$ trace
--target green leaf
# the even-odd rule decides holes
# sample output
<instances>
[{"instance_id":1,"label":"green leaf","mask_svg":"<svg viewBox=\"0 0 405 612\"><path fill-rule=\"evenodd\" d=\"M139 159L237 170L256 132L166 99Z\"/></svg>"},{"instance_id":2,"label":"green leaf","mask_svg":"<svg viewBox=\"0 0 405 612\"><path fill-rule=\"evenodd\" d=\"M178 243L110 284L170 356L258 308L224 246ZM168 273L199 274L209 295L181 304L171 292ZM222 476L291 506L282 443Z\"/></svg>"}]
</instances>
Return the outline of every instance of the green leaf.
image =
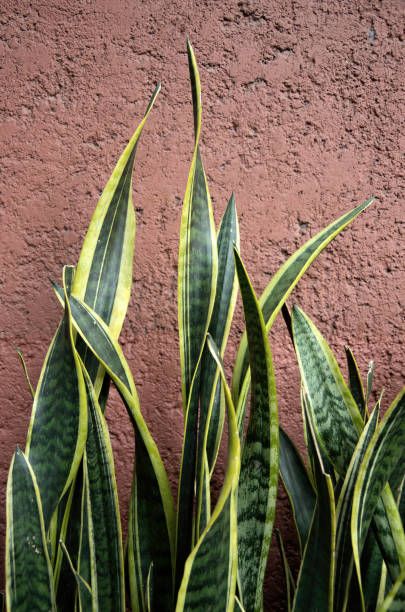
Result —
<instances>
[{"instance_id":1,"label":"green leaf","mask_svg":"<svg viewBox=\"0 0 405 612\"><path fill-rule=\"evenodd\" d=\"M60 545L64 555L67 560L69 567L77 585L78 589L79 608L80 612L87 610L92 610L93 602L93 595L92 590L90 586L87 581L83 579L83 578L75 568L71 558L65 545L63 541L60 541Z\"/></svg>"},{"instance_id":2,"label":"green leaf","mask_svg":"<svg viewBox=\"0 0 405 612\"><path fill-rule=\"evenodd\" d=\"M267 332L269 332L278 313L295 286L310 265L327 245L348 225L375 200L371 198L360 205L349 211L318 233L295 252L279 269L265 289L259 301L266 324ZM232 391L235 404L237 404L248 372L247 338L245 333L242 338L235 363L232 385Z\"/></svg>"},{"instance_id":3,"label":"green leaf","mask_svg":"<svg viewBox=\"0 0 405 612\"><path fill-rule=\"evenodd\" d=\"M197 461L197 537L205 527L209 516L209 480L216 461L221 438L225 409L218 369L207 347L203 353L201 365L198 454ZM234 244L239 245L239 230L234 197L232 194L226 209L218 234L217 242L218 248L218 275L214 306L209 327L209 332L223 357L229 333L237 296L237 287L233 249ZM205 457L207 461L209 471L206 475L205 464Z\"/></svg>"},{"instance_id":4,"label":"green leaf","mask_svg":"<svg viewBox=\"0 0 405 612\"><path fill-rule=\"evenodd\" d=\"M93 535L90 544L94 546L95 552L95 575L91 582L94 597L94 581L97 586L97 605L102 612L125 610L124 560L123 555L121 526L113 454L107 426L88 373L83 369L87 388L89 412L89 422L86 449L86 460L83 467L88 490L88 511L93 527Z\"/></svg>"},{"instance_id":5,"label":"green leaf","mask_svg":"<svg viewBox=\"0 0 405 612\"><path fill-rule=\"evenodd\" d=\"M371 521L378 502L393 472L400 462L403 462L405 443L405 387L396 398L388 410L383 420L378 427L371 440L361 464L354 492L352 510L351 529L354 560L360 585L362 580L360 565L360 556ZM405 566L404 549L399 556L401 571ZM405 537L402 526L402 534L397 538L405 544Z\"/></svg>"},{"instance_id":6,"label":"green leaf","mask_svg":"<svg viewBox=\"0 0 405 612\"><path fill-rule=\"evenodd\" d=\"M294 597L295 587L295 583L288 561L285 551L282 537L280 531L277 529L275 529L280 555L283 565L284 573L286 588L287 608L288 612L291 612L292 608L292 602Z\"/></svg>"},{"instance_id":7,"label":"green leaf","mask_svg":"<svg viewBox=\"0 0 405 612\"><path fill-rule=\"evenodd\" d=\"M310 417L321 452L333 466L341 477L344 477L363 427L363 420L358 408L345 382L332 352L325 340L310 319L299 309L295 306L292 318L295 343L303 384L307 397ZM388 487L382 494L382 501L377 504L374 520L377 538L388 566L395 577L398 557L401 553L402 538L398 531L399 517L392 494Z\"/></svg>"},{"instance_id":8,"label":"green leaf","mask_svg":"<svg viewBox=\"0 0 405 612\"><path fill-rule=\"evenodd\" d=\"M73 348L74 344L69 303L67 304L63 318L48 351L37 386L27 440L26 454L35 473L41 495L45 526L47 530L53 514L59 501L67 490L75 476L81 460L87 436L87 406L85 385L79 361ZM73 271L64 267L65 299L66 303L67 286L70 282L69 274Z\"/></svg>"},{"instance_id":9,"label":"green leaf","mask_svg":"<svg viewBox=\"0 0 405 612\"><path fill-rule=\"evenodd\" d=\"M180 355L182 378L182 393L184 414L188 408L191 385L204 344L214 303L217 274L217 251L212 207L205 174L199 149L199 140L201 128L201 90L198 70L193 50L189 41L187 46L193 101L195 135L195 146L184 199L181 222L178 273L178 298Z\"/></svg>"},{"instance_id":10,"label":"green leaf","mask_svg":"<svg viewBox=\"0 0 405 612\"><path fill-rule=\"evenodd\" d=\"M16 350L21 364L23 369L24 374L27 384L29 390L32 397L33 399L35 396L35 391L31 382L27 367L24 359L23 354L20 350Z\"/></svg>"},{"instance_id":11,"label":"green leaf","mask_svg":"<svg viewBox=\"0 0 405 612\"><path fill-rule=\"evenodd\" d=\"M279 465L279 434L276 389L272 359L263 316L252 286L239 255L235 248L235 260L246 323L252 381L250 416L242 452L241 469L238 492L238 523L239 575L242 590L241 594L243 606L252 612L263 609L263 584L275 515Z\"/></svg>"},{"instance_id":12,"label":"green leaf","mask_svg":"<svg viewBox=\"0 0 405 612\"><path fill-rule=\"evenodd\" d=\"M353 556L351 544L350 529L352 502L354 489L361 463L371 438L375 431L377 424L379 413L379 406L376 406L360 437L348 468L339 497L337 509L337 531L336 554L335 600L336 610L345 610L348 596L353 566Z\"/></svg>"},{"instance_id":13,"label":"green leaf","mask_svg":"<svg viewBox=\"0 0 405 612\"><path fill-rule=\"evenodd\" d=\"M344 380L334 356L326 342L313 323L299 308L295 306L292 313L292 324L296 351L303 383L311 408L310 416L314 426L316 438L322 450L340 473L344 474L349 463L357 442L359 433L362 429L363 421L357 406Z\"/></svg>"},{"instance_id":14,"label":"green leaf","mask_svg":"<svg viewBox=\"0 0 405 612\"><path fill-rule=\"evenodd\" d=\"M299 453L283 428L280 425L279 432L280 454L280 474L291 505L302 552L307 541L315 508L316 496L306 469Z\"/></svg>"},{"instance_id":15,"label":"green leaf","mask_svg":"<svg viewBox=\"0 0 405 612\"><path fill-rule=\"evenodd\" d=\"M135 231L135 215L132 202L132 172L138 144L143 129L160 89L160 84L158 84L151 98L144 116L117 163L113 172L104 189L91 220L80 255L71 293L77 298L83 301L97 313L109 327L111 335L117 340L125 317L131 289ZM99 396L104 377L103 370L98 371L99 364L92 355L87 353L85 345L78 343L78 350Z\"/></svg>"},{"instance_id":16,"label":"green leaf","mask_svg":"<svg viewBox=\"0 0 405 612\"><path fill-rule=\"evenodd\" d=\"M350 390L362 416L365 417L366 407L366 398L364 389L359 369L356 361L352 351L349 347L345 347L345 350L348 368L349 376L349 382Z\"/></svg>"},{"instance_id":17,"label":"green leaf","mask_svg":"<svg viewBox=\"0 0 405 612\"><path fill-rule=\"evenodd\" d=\"M294 612L325 611L333 610L333 594L335 542L336 530L335 502L332 481L329 475L325 473L315 435L310 425L308 429L308 441L315 462L314 471L317 494L317 501L309 535L305 548L297 583L293 607Z\"/></svg>"},{"instance_id":18,"label":"green leaf","mask_svg":"<svg viewBox=\"0 0 405 612\"><path fill-rule=\"evenodd\" d=\"M166 610L166 603L172 593L172 568L174 553L174 534L175 514L173 500L167 475L157 447L141 414L138 396L132 376L119 344L110 333L108 327L97 314L81 301L71 296L69 300L72 314L72 321L75 328L105 369L118 389L133 423L135 431L136 457L133 491L131 503L132 511L129 528L134 535L133 549L129 549L129 554L133 554L131 565L135 572L141 571L143 583L135 582L135 575L131 574L134 586L140 589L139 601L143 601L148 572L152 560L154 565L155 601L160 610ZM144 521L142 531L136 531L133 522L138 516ZM56 286L56 294L61 299L60 292ZM135 596L131 595L132 602Z\"/></svg>"},{"instance_id":19,"label":"green leaf","mask_svg":"<svg viewBox=\"0 0 405 612\"><path fill-rule=\"evenodd\" d=\"M235 413L230 391L227 385L219 351L212 339L208 337L208 346L218 365L225 394L228 413L228 462L224 481L219 498L209 521L201 536L186 562L177 601L176 612L199 610L209 610L213 612L230 612L234 609L237 571L237 488L240 465L240 446Z\"/></svg>"},{"instance_id":20,"label":"green leaf","mask_svg":"<svg viewBox=\"0 0 405 612\"><path fill-rule=\"evenodd\" d=\"M175 588L179 586L185 562L193 546L193 514L195 489L201 371L200 367L205 340L207 334L214 305L218 266L218 259L216 235L210 196L199 147L202 109L200 80L195 56L189 40L187 48L193 103L194 121L194 151L185 192L181 219L178 270L178 305L180 358L182 382L182 394L185 423L178 496L178 509L176 535Z\"/></svg>"},{"instance_id":21,"label":"green leaf","mask_svg":"<svg viewBox=\"0 0 405 612\"><path fill-rule=\"evenodd\" d=\"M21 450L17 449L11 463L7 486L7 517L6 540L6 589L7 609L20 612L30 612L34 610L47 612L56 610L54 598L52 571L47 548L43 516L40 496L35 476L29 461Z\"/></svg>"},{"instance_id":22,"label":"green leaf","mask_svg":"<svg viewBox=\"0 0 405 612\"><path fill-rule=\"evenodd\" d=\"M377 612L403 612L405 605L405 569L403 569L389 592L383 602L381 606L379 606Z\"/></svg>"}]
</instances>

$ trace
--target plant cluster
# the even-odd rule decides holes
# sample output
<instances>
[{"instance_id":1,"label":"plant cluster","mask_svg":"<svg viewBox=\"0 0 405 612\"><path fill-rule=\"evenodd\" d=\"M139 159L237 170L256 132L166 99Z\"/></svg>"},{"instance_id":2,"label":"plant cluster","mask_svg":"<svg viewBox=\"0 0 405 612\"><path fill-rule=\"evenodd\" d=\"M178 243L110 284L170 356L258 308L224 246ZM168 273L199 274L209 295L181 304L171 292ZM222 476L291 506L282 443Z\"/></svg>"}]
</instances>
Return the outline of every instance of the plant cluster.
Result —
<instances>
[{"instance_id":1,"label":"plant cluster","mask_svg":"<svg viewBox=\"0 0 405 612\"><path fill-rule=\"evenodd\" d=\"M404 472L405 426L405 397L403 389L381 419L380 402L370 407L371 374L365 390L352 352L348 348L349 384L345 382L332 351L309 317L296 306L289 312L285 301L310 264L339 233L373 202L369 200L332 222L286 260L258 299L239 253L239 229L233 195L217 232L200 151L201 111L200 79L192 47L188 45L194 116L194 150L183 204L178 265L178 303L184 432L178 493L175 505L164 464L141 412L136 386L118 340L130 297L136 219L132 204L132 169L140 135L159 91L157 86L143 119L120 158L94 212L76 267L65 266L62 285L53 287L64 312L48 351L33 396L33 407L25 450L17 449L12 460L7 487L6 598L8 611L79 611L125 612L128 601L133 612L263 610L263 584L274 523L279 474L290 499L299 540L301 563L297 579L289 567L280 533L278 538L285 570L288 611L403 610L405 597ZM307 468L285 431L279 425L274 369L268 334L281 309L291 334L302 378L301 406L308 457ZM130 417L136 439L127 542L123 544L112 448L104 414L110 385L115 385ZM239 286L246 325L234 365L230 387L222 365ZM227 465L219 497L211 501L212 478L223 438L227 441Z\"/></svg>"}]
</instances>

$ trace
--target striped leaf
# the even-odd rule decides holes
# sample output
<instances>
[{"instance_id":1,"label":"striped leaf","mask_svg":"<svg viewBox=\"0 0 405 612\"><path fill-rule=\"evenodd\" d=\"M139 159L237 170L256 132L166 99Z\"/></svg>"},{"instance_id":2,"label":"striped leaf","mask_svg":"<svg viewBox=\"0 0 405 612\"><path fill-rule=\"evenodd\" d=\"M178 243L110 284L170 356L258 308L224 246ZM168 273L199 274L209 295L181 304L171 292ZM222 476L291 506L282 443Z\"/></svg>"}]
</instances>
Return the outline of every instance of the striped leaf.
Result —
<instances>
[{"instance_id":1,"label":"striped leaf","mask_svg":"<svg viewBox=\"0 0 405 612\"><path fill-rule=\"evenodd\" d=\"M349 347L345 347L345 352L347 361L349 376L349 386L353 397L356 402L360 412L364 419L366 409L366 398L364 389L359 369L356 361L352 351Z\"/></svg>"},{"instance_id":2,"label":"striped leaf","mask_svg":"<svg viewBox=\"0 0 405 612\"><path fill-rule=\"evenodd\" d=\"M213 309L217 282L218 260L216 235L211 202L199 147L202 113L200 80L195 56L189 40L187 48L192 93L194 122L194 150L183 203L180 234L178 269L178 314L183 407L185 423L178 496L178 509L176 533L175 587L179 587L185 562L193 546L193 515L196 473L199 405L201 378L201 362L203 349Z\"/></svg>"},{"instance_id":3,"label":"striped leaf","mask_svg":"<svg viewBox=\"0 0 405 612\"><path fill-rule=\"evenodd\" d=\"M337 531L336 554L335 600L336 610L345 610L348 596L353 565L353 558L350 533L350 526L352 503L354 489L361 463L371 438L375 431L379 414L379 406L376 406L360 437L348 468L339 497L337 509Z\"/></svg>"},{"instance_id":4,"label":"striped leaf","mask_svg":"<svg viewBox=\"0 0 405 612\"><path fill-rule=\"evenodd\" d=\"M279 434L276 390L272 359L263 316L252 286L236 248L235 250L235 262L243 304L246 324L252 380L251 403L250 415L242 452L241 469L238 492L238 524L239 574L243 606L251 612L263 610L263 584L275 515L279 465Z\"/></svg>"},{"instance_id":5,"label":"striped leaf","mask_svg":"<svg viewBox=\"0 0 405 612\"><path fill-rule=\"evenodd\" d=\"M189 41L187 47L192 91L194 120L194 151L183 203L180 234L178 273L178 296L180 355L182 378L182 393L184 414L188 408L191 385L194 374L205 340L214 303L217 274L217 252L214 223L211 202L199 147L202 111L200 78L193 50Z\"/></svg>"},{"instance_id":6,"label":"striped leaf","mask_svg":"<svg viewBox=\"0 0 405 612\"><path fill-rule=\"evenodd\" d=\"M259 300L268 333L278 313L295 286L309 266L329 243L364 210L373 202L375 198L371 198L360 205L349 211L317 234L296 251L278 270L266 288ZM248 371L249 364L247 350L247 338L245 333L241 340L235 364L232 385L233 397L236 405L243 388Z\"/></svg>"},{"instance_id":7,"label":"striped leaf","mask_svg":"<svg viewBox=\"0 0 405 612\"><path fill-rule=\"evenodd\" d=\"M199 610L209 610L213 612L230 612L234 609L237 571L237 488L240 465L240 446L235 413L230 391L227 385L219 351L209 336L208 346L219 368L226 399L228 416L228 462L223 487L211 517L192 552L186 562L182 581L178 594L176 612Z\"/></svg>"},{"instance_id":8,"label":"striped leaf","mask_svg":"<svg viewBox=\"0 0 405 612\"><path fill-rule=\"evenodd\" d=\"M277 528L275 531L276 533L279 550L283 566L286 589L287 608L288 612L291 612L292 608L292 602L294 597L295 589L295 582L288 561L285 551L283 540L280 532Z\"/></svg>"},{"instance_id":9,"label":"striped leaf","mask_svg":"<svg viewBox=\"0 0 405 612\"><path fill-rule=\"evenodd\" d=\"M131 593L131 602L138 601L139 607L134 607L135 611L142 608L150 564L153 562L155 590L154 599L159 610L167 610L172 594L172 567L174 551L174 527L175 517L174 506L167 475L157 447L141 414L138 396L132 376L119 344L110 333L109 329L99 316L81 301L71 295L70 300L73 325L92 352L100 362L116 386L123 400L134 426L136 446L136 458L133 490L131 504L132 511L129 528L134 536L133 541L128 548L130 568L140 572L142 584L131 573L130 580L131 587L138 589L137 594ZM143 520L142 530L135 529L133 521ZM61 299L60 290L55 287L59 299Z\"/></svg>"},{"instance_id":10,"label":"striped leaf","mask_svg":"<svg viewBox=\"0 0 405 612\"><path fill-rule=\"evenodd\" d=\"M302 553L308 538L314 512L316 500L316 496L309 476L298 451L282 427L280 425L279 432L280 454L280 474L286 491L290 501Z\"/></svg>"},{"instance_id":11,"label":"striped leaf","mask_svg":"<svg viewBox=\"0 0 405 612\"><path fill-rule=\"evenodd\" d=\"M54 598L52 571L47 546L40 494L34 473L28 459L21 450L17 449L11 463L7 486L7 517L6 540L6 588L7 610L15 612L30 612L34 610L47 612L56 610Z\"/></svg>"},{"instance_id":12,"label":"striped leaf","mask_svg":"<svg viewBox=\"0 0 405 612\"><path fill-rule=\"evenodd\" d=\"M88 436L86 446L86 460L83 465L88 494L87 506L88 523L93 526L93 534L89 539L89 545L85 549L87 554L91 553L91 546L94 546L95 558L95 573L91 580L91 588L99 609L106 612L110 610L115 612L121 610L125 611L124 565L121 526L113 455L107 426L88 373L84 370L88 396L89 416Z\"/></svg>"},{"instance_id":13,"label":"striped leaf","mask_svg":"<svg viewBox=\"0 0 405 612\"><path fill-rule=\"evenodd\" d=\"M326 342L310 319L299 308L295 306L292 313L292 320L294 339L303 385L311 407L311 417L315 430L315 434L321 449L340 473L344 474L349 464L358 439L359 433L362 429L363 421L357 406L344 380L334 356Z\"/></svg>"},{"instance_id":14,"label":"striped leaf","mask_svg":"<svg viewBox=\"0 0 405 612\"><path fill-rule=\"evenodd\" d=\"M209 482L211 473L215 464L221 438L224 416L224 404L218 368L207 347L203 352L201 367L199 432L197 466L197 536L204 529L209 518ZM209 327L209 332L215 343L220 349L221 358L224 354L237 296L237 288L233 250L233 244L239 245L239 230L234 197L233 194L229 201L221 223L217 238L218 254L218 275L214 306ZM205 465L207 461L210 473L206 474Z\"/></svg>"},{"instance_id":15,"label":"striped leaf","mask_svg":"<svg viewBox=\"0 0 405 612\"><path fill-rule=\"evenodd\" d=\"M354 491L351 521L351 530L354 560L360 585L362 581L360 566L360 556L372 518L381 495L394 470L399 464L403 466L405 442L405 387L393 402L373 436L360 466L359 472ZM399 555L401 571L405 568L405 546ZM398 528L402 528L402 533L398 537L405 545L405 537L402 525ZM390 509L392 513L396 506Z\"/></svg>"},{"instance_id":16,"label":"striped leaf","mask_svg":"<svg viewBox=\"0 0 405 612\"><path fill-rule=\"evenodd\" d=\"M309 535L305 548L297 583L293 607L293 612L306 612L313 611L325 612L333 610L333 595L334 565L336 526L335 503L333 487L330 476L325 473L315 435L310 425L308 429L308 443L314 458L315 467L314 471L317 494L317 501Z\"/></svg>"},{"instance_id":17,"label":"striped leaf","mask_svg":"<svg viewBox=\"0 0 405 612\"><path fill-rule=\"evenodd\" d=\"M131 287L135 233L135 215L132 202L132 173L137 148L141 134L160 89L160 84L158 84L151 98L144 116L121 156L111 176L104 189L91 220L83 245L78 262L72 290L73 295L87 304L99 315L108 326L113 337L118 338L125 316L130 296ZM98 372L99 364L91 353L87 353L85 345L79 342L78 349L93 382L97 395L99 395L105 374L102 369Z\"/></svg>"},{"instance_id":18,"label":"striped leaf","mask_svg":"<svg viewBox=\"0 0 405 612\"><path fill-rule=\"evenodd\" d=\"M68 488L75 476L81 460L87 436L87 405L85 383L78 358L73 348L74 344L69 303L67 303L63 318L48 351L40 376L34 400L26 447L26 454L35 473L41 495L45 526L47 530L53 514L59 501ZM65 301L70 281L71 269L64 267Z\"/></svg>"},{"instance_id":19,"label":"striped leaf","mask_svg":"<svg viewBox=\"0 0 405 612\"><path fill-rule=\"evenodd\" d=\"M358 408L344 380L332 351L313 323L301 310L294 307L292 319L295 345L304 388L307 396L310 416L321 452L333 466L340 476L344 477L363 427L363 420ZM385 560L393 575L396 575L398 568L398 557L401 553L402 537L398 531L399 517L392 494L388 488L382 492L382 500L378 502L374 517L375 532Z\"/></svg>"}]
</instances>

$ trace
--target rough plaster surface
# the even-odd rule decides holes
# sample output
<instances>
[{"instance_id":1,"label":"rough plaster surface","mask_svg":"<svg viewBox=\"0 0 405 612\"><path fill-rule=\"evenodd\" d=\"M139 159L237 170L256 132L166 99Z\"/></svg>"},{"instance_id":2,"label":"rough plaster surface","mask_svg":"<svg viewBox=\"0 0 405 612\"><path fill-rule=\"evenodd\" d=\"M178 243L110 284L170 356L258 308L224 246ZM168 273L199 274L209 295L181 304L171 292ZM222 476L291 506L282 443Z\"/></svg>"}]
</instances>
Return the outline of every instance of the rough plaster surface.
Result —
<instances>
[{"instance_id":1,"label":"rough plaster surface","mask_svg":"<svg viewBox=\"0 0 405 612\"><path fill-rule=\"evenodd\" d=\"M192 148L192 119L185 42L190 35L200 64L204 103L202 150L218 221L232 189L235 193L240 218L242 253L257 290L261 291L284 258L334 217L375 193L380 202L364 214L321 256L292 297L312 316L335 349L343 366L343 345L353 346L364 373L370 358L376 361L376 389L385 388L385 406L394 396L403 382L404 348L404 217L400 152L405 143L402 114L404 3L394 0L207 1L18 1L1 0L0 33L0 154L1 158L0 329L1 412L0 429L1 551L5 532L4 499L7 470L16 443L24 444L30 412L30 399L14 349L23 350L34 382L38 377L41 364L60 314L48 280L60 278L62 264L76 262L84 232L100 192L158 80L163 80L163 89L145 131L136 163L134 198L138 222L133 296L121 341L137 381L144 414L157 441L174 484L178 476L182 426L176 307L176 268L181 205ZM271 336L277 371L281 421L298 444L302 444L297 367L281 321ZM118 399L113 397L108 412L124 516L128 504L133 447L131 429ZM284 609L279 559L275 551L270 561L266 609ZM277 515L289 554L296 544L284 494ZM231 363L242 327L239 309L227 359Z\"/></svg>"}]
</instances>

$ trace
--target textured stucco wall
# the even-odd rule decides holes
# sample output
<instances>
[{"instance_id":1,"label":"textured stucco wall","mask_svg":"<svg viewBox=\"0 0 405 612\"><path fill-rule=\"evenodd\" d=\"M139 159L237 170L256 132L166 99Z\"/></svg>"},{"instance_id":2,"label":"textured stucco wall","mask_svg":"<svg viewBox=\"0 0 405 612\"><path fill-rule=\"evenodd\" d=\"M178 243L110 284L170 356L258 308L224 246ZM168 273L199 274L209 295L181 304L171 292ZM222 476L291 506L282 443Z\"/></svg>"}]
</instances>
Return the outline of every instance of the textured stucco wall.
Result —
<instances>
[{"instance_id":1,"label":"textured stucco wall","mask_svg":"<svg viewBox=\"0 0 405 612\"><path fill-rule=\"evenodd\" d=\"M193 1L25 1L0 0L0 28L0 174L0 351L1 409L0 432L0 525L1 551L5 532L4 498L7 469L15 444L24 444L30 412L30 400L14 349L22 348L35 382L60 313L47 279L59 279L62 264L76 262L84 232L100 192L158 80L162 80L163 88L144 134L136 163L134 198L138 222L133 296L121 340L136 379L144 413L175 483L178 473L182 424L177 332L176 287L177 240L182 200L192 148L192 117L184 37L191 36L200 66L204 103L202 149L218 221L230 192L234 190L240 218L242 253L257 291L261 291L284 258L334 217L374 193L380 200L332 245L303 279L293 298L315 319L343 362L343 345L353 345L364 373L369 359L376 359L376 388L385 387L385 405L394 397L403 379L404 349L404 220L400 151L405 143L401 112L404 3L399 0L338 0ZM281 421L299 445L301 438L297 367L281 321L271 334L277 369ZM121 404L114 398L108 413L115 453L124 514L128 500L133 449L131 429ZM267 607L282 610L279 560L273 553ZM290 549L295 543L284 495L277 519ZM239 305L228 361L242 329Z\"/></svg>"}]
</instances>

